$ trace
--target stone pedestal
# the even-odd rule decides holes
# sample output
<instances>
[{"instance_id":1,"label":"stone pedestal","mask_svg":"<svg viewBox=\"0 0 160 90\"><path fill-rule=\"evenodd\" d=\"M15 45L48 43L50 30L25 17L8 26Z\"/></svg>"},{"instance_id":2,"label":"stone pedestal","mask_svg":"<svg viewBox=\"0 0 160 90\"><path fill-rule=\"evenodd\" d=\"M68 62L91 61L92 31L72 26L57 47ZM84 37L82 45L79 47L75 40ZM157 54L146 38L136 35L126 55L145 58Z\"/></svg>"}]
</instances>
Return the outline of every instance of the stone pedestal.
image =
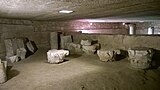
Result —
<instances>
[{"instance_id":1,"label":"stone pedestal","mask_svg":"<svg viewBox=\"0 0 160 90\"><path fill-rule=\"evenodd\" d=\"M146 69L150 67L152 59L153 53L154 53L152 49L139 47L140 48L130 48L128 51L130 63L132 67L142 69Z\"/></svg>"},{"instance_id":2,"label":"stone pedestal","mask_svg":"<svg viewBox=\"0 0 160 90\"><path fill-rule=\"evenodd\" d=\"M97 55L98 55L100 60L103 61L107 62L110 61L115 61L116 59L116 55L119 54L120 54L120 50L117 50L112 49L108 50L99 50L97 51Z\"/></svg>"},{"instance_id":3,"label":"stone pedestal","mask_svg":"<svg viewBox=\"0 0 160 90\"><path fill-rule=\"evenodd\" d=\"M49 50L47 53L47 58L49 63L53 63L57 64L63 62L65 57L65 56L69 55L69 51L67 50L61 50L51 49L53 50Z\"/></svg>"},{"instance_id":4,"label":"stone pedestal","mask_svg":"<svg viewBox=\"0 0 160 90\"><path fill-rule=\"evenodd\" d=\"M1 84L7 81L7 77L6 73L7 67L7 61L1 61L0 59L0 84Z\"/></svg>"}]
</instances>

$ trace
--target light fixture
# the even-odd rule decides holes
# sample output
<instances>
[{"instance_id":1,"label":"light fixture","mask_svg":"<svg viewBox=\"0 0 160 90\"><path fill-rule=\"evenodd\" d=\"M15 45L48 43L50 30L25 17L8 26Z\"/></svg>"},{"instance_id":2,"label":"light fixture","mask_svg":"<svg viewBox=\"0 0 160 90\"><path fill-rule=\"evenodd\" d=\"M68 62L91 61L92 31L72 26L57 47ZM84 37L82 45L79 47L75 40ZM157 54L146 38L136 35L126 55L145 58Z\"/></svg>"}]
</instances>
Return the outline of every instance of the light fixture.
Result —
<instances>
[{"instance_id":1,"label":"light fixture","mask_svg":"<svg viewBox=\"0 0 160 90\"><path fill-rule=\"evenodd\" d=\"M138 22L143 23L145 21L140 21Z\"/></svg>"},{"instance_id":2,"label":"light fixture","mask_svg":"<svg viewBox=\"0 0 160 90\"><path fill-rule=\"evenodd\" d=\"M74 11L70 10L60 10L59 13L72 13Z\"/></svg>"},{"instance_id":3,"label":"light fixture","mask_svg":"<svg viewBox=\"0 0 160 90\"><path fill-rule=\"evenodd\" d=\"M122 25L125 25L127 23L122 23Z\"/></svg>"}]
</instances>

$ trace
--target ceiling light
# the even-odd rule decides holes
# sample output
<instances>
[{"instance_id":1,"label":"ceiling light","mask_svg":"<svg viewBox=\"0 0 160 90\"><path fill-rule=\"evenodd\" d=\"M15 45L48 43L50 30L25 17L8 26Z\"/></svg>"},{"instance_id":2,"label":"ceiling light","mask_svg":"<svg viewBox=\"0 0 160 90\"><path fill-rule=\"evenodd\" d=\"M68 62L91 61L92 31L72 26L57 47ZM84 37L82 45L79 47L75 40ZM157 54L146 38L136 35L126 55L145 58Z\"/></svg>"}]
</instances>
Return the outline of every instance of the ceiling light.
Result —
<instances>
[{"instance_id":1,"label":"ceiling light","mask_svg":"<svg viewBox=\"0 0 160 90\"><path fill-rule=\"evenodd\" d=\"M138 22L143 23L145 21L140 21Z\"/></svg>"},{"instance_id":2,"label":"ceiling light","mask_svg":"<svg viewBox=\"0 0 160 90\"><path fill-rule=\"evenodd\" d=\"M60 10L59 13L72 13L74 11L70 10Z\"/></svg>"},{"instance_id":3,"label":"ceiling light","mask_svg":"<svg viewBox=\"0 0 160 90\"><path fill-rule=\"evenodd\" d=\"M127 23L122 23L122 25L125 25Z\"/></svg>"}]
</instances>

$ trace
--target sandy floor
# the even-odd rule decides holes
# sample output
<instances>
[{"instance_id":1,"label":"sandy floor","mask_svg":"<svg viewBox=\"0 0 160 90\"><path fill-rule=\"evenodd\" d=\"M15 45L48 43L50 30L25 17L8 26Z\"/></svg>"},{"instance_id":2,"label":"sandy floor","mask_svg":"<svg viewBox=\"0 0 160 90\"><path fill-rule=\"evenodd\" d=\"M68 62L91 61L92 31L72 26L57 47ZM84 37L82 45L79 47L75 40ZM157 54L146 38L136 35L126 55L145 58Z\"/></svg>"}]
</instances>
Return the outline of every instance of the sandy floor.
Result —
<instances>
[{"instance_id":1,"label":"sandy floor","mask_svg":"<svg viewBox=\"0 0 160 90\"><path fill-rule=\"evenodd\" d=\"M97 56L86 56L82 55L82 56L77 55L73 56L72 55L66 58L66 61L60 64L50 64L46 63L46 50L40 50L38 51L33 55L24 60L17 63L15 63L9 66L8 77L9 80L5 83L4 84L0 84L0 90L160 90L160 70L156 69L148 70L138 70L132 69L129 65L129 61L126 59L114 62L108 62L106 63L99 61Z\"/></svg>"}]
</instances>

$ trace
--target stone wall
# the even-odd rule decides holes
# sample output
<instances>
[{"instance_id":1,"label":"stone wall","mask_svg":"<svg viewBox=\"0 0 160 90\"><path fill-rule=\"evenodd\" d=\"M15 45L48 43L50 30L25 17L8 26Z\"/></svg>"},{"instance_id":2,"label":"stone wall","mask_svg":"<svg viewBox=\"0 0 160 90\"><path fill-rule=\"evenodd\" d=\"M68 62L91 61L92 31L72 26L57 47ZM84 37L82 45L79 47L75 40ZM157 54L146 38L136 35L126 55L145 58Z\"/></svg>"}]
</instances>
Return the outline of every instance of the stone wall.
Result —
<instances>
[{"instance_id":1,"label":"stone wall","mask_svg":"<svg viewBox=\"0 0 160 90\"><path fill-rule=\"evenodd\" d=\"M112 34L128 34L128 30L125 27L121 22L115 23L116 22L111 23L107 22L88 22L72 21L65 21L63 22L57 22L53 25L51 26L53 27L55 31L68 32L76 32L89 33L93 33L91 34L95 33Z\"/></svg>"},{"instance_id":2,"label":"stone wall","mask_svg":"<svg viewBox=\"0 0 160 90\"><path fill-rule=\"evenodd\" d=\"M129 48L136 47L146 47L153 48L159 50L160 50L160 36L155 36L143 35L145 36L137 35L132 35L134 36L128 35L96 35L86 34L74 33L70 33L73 37L74 44L75 43L80 43L81 39L97 40L99 41L97 42L101 44L101 48L107 49L110 48L116 48L126 50Z\"/></svg>"},{"instance_id":3,"label":"stone wall","mask_svg":"<svg viewBox=\"0 0 160 90\"><path fill-rule=\"evenodd\" d=\"M56 27L59 27L59 30L64 31L66 35L72 35L73 37L73 41L76 43L80 43L81 39L98 40L100 44L101 42L102 48L114 48L127 49L131 47L148 47L160 50L160 42L159 44L160 36L158 35L155 36L147 35L149 26L150 27L155 27L155 33L157 34L158 31L160 31L160 22L156 21L158 22L137 22L132 24L136 24L136 34L138 35L128 35L127 27L124 27L126 26L121 24L123 23L99 23L81 22L57 22L55 26ZM89 33L83 34L83 32L75 32L73 31L79 30L84 31L86 28L88 32ZM124 33L119 33L115 30L118 28L124 31ZM101 32L97 34L93 33L95 34L91 33L94 32L96 30ZM106 33L102 33L101 31L102 27L103 29L102 31ZM107 32L107 30L110 30L110 33ZM58 28L54 28L56 29ZM94 27L94 31L93 29ZM108 35L109 34L111 35ZM116 34L118 35L115 35Z\"/></svg>"},{"instance_id":4,"label":"stone wall","mask_svg":"<svg viewBox=\"0 0 160 90\"><path fill-rule=\"evenodd\" d=\"M22 20L6 19L0 19L0 38L1 36L0 41L0 57L5 56L5 50L4 39L11 38L26 37L35 42L38 47L49 47L49 32L51 28L49 29L48 30L50 24L48 24L50 22L47 22L47 25L46 23L42 22L35 22L37 21L33 22L28 20ZM47 26L48 28L46 28Z\"/></svg>"},{"instance_id":5,"label":"stone wall","mask_svg":"<svg viewBox=\"0 0 160 90\"><path fill-rule=\"evenodd\" d=\"M4 39L8 38L21 37L26 37L35 42L38 47L50 47L50 32L61 32L66 34L73 35L74 42L76 43L80 43L80 40L83 39L87 39L98 40L101 44L103 48L119 48L126 49L129 47L139 46L143 46L152 47L158 49L159 49L159 36L128 36L128 31L127 29L121 22L117 23L91 22L93 23L89 22L69 21L56 22L50 21L33 21L25 20L5 19L0 19L0 56L4 56L5 54ZM144 22L146 23L135 23L136 25L136 33L139 34L146 34L149 26L152 26L156 28L156 32L160 31L160 22L156 22L148 23ZM113 34L111 35L106 35L108 34ZM87 34L82 34L82 33L86 33ZM98 33L99 33L99 35L95 34Z\"/></svg>"}]
</instances>

